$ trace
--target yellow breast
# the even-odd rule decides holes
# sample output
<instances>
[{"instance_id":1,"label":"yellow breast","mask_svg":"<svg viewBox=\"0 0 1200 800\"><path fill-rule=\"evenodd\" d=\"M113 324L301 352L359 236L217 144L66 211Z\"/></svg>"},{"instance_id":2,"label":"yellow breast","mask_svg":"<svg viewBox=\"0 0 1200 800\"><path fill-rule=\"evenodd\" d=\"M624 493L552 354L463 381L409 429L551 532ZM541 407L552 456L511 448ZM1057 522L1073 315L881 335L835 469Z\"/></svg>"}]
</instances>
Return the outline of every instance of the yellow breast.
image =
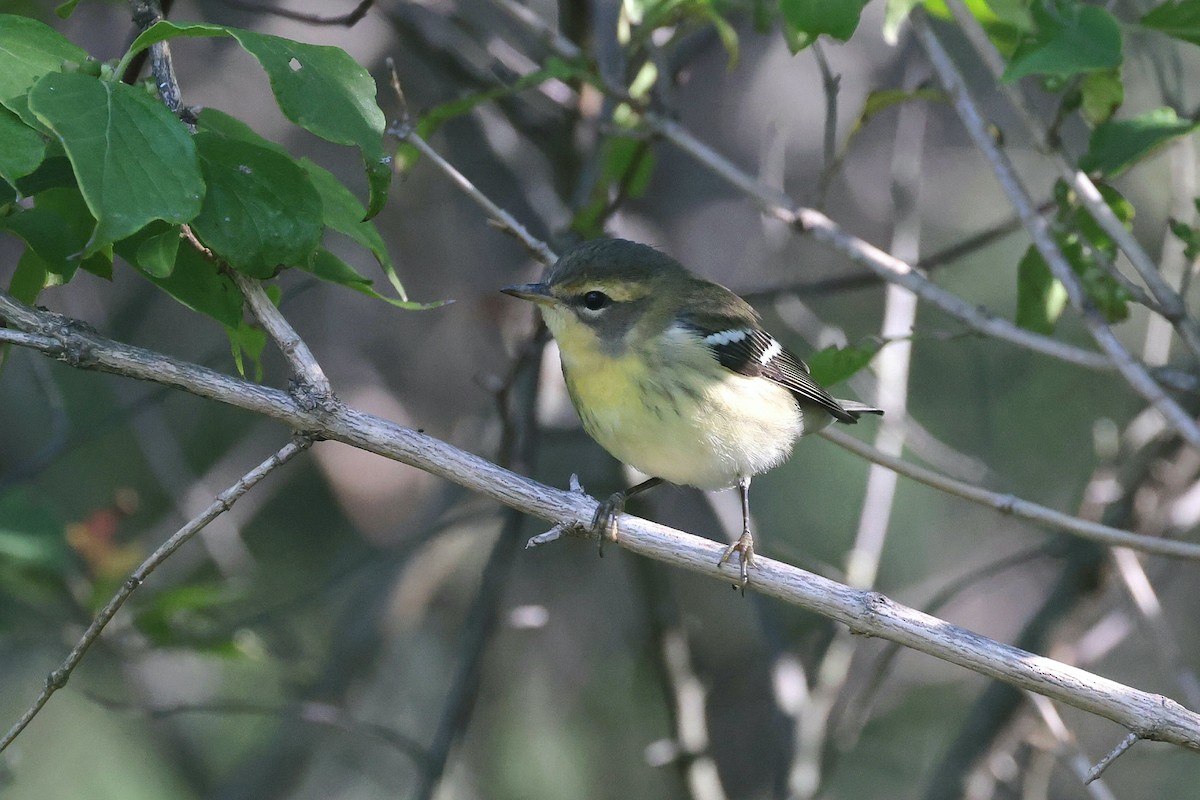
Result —
<instances>
[{"instance_id":1,"label":"yellow breast","mask_svg":"<svg viewBox=\"0 0 1200 800\"><path fill-rule=\"evenodd\" d=\"M644 473L675 483L713 489L731 486L741 477L763 472L785 459L802 427L801 413L788 391L767 381L740 376L725 369L703 350L639 352L632 350L615 355L606 352L586 325L550 325L559 344L563 370L570 396L587 432L613 456Z\"/></svg>"}]
</instances>

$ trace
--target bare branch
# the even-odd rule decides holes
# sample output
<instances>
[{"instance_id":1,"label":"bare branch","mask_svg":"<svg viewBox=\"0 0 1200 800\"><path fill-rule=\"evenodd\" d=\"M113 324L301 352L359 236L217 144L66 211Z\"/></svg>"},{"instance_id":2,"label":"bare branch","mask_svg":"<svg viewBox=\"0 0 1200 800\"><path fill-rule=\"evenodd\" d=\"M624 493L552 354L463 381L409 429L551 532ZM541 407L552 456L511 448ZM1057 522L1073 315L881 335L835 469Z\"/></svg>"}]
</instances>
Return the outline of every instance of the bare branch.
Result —
<instances>
[{"instance_id":1,"label":"bare branch","mask_svg":"<svg viewBox=\"0 0 1200 800\"><path fill-rule=\"evenodd\" d=\"M88 698L106 709L139 713L153 719L162 719L188 714L227 715L245 715L278 719L293 719L306 724L333 728L337 730L378 740L407 757L419 766L428 758L425 749L417 740L386 726L357 719L341 707L326 702L308 701L279 706L242 701L218 701L207 703L184 703L145 707L95 695L89 692Z\"/></svg>"},{"instance_id":2,"label":"bare branch","mask_svg":"<svg viewBox=\"0 0 1200 800\"><path fill-rule=\"evenodd\" d=\"M834 75L824 54L823 47L819 40L814 40L811 48L822 79L822 88L825 101L825 113L823 141L823 165L818 179L816 199L814 203L817 208L824 208L829 188L841 162L837 153L837 128L838 98L840 86L840 75Z\"/></svg>"},{"instance_id":3,"label":"bare branch","mask_svg":"<svg viewBox=\"0 0 1200 800\"><path fill-rule=\"evenodd\" d=\"M401 118L386 129L388 134L412 145L446 175L469 197L485 211L498 227L514 236L537 258L545 265L552 265L558 257L545 243L533 236L514 216L494 202L475 187L473 183L429 145L424 139L417 134L408 114L404 96L392 61L388 59L393 91L401 105Z\"/></svg>"},{"instance_id":4,"label":"bare branch","mask_svg":"<svg viewBox=\"0 0 1200 800\"><path fill-rule=\"evenodd\" d=\"M307 410L282 391L249 383L166 356L109 340L61 316L28 308L0 291L0 315L12 325L56 340L44 352L71 365L163 384L275 419L314 436L335 440L413 466L553 523L589 524L594 514L597 501L535 482L425 434L345 406L323 414ZM1115 721L1141 737L1200 751L1200 717L1169 698L1129 687L1065 664L1012 647L894 602L875 592L858 590L765 557L759 557L753 590L840 621L859 634L880 636L944 660ZM624 514L620 521L621 537L618 544L629 551L726 582L734 578L735 568L717 566L722 544Z\"/></svg>"},{"instance_id":5,"label":"bare branch","mask_svg":"<svg viewBox=\"0 0 1200 800\"><path fill-rule=\"evenodd\" d=\"M1116 336L1090 300L1077 276L1054 239L1048 222L1038 214L1032 200L1023 186L1006 154L994 141L985 122L968 91L963 77L932 30L922 9L916 9L911 18L915 33L931 62L972 140L991 166L1004 191L1028 230L1039 253L1045 260L1055 278L1064 286L1073 307L1077 309L1090 333L1132 387L1162 414L1173 428L1193 447L1200 449L1200 425L1171 398L1147 371L1146 367L1134 358Z\"/></svg>"},{"instance_id":6,"label":"bare branch","mask_svg":"<svg viewBox=\"0 0 1200 800\"><path fill-rule=\"evenodd\" d=\"M1123 547L1162 557L1200 560L1200 544L1154 537L1139 534L1066 514L1009 494L995 492L954 479L934 471L889 455L839 430L825 429L820 435L871 461L919 482L966 500L1088 540L1115 547Z\"/></svg>"},{"instance_id":7,"label":"bare branch","mask_svg":"<svg viewBox=\"0 0 1200 800\"><path fill-rule=\"evenodd\" d=\"M1091 776L1090 764L1080 745L1051 701L1044 697L1034 694L1026 694L1049 731L1059 745L1060 756L1068 767L1087 788L1089 795L1095 800L1115 800L1115 797L1105 784L1097 780L1098 776Z\"/></svg>"},{"instance_id":8,"label":"bare branch","mask_svg":"<svg viewBox=\"0 0 1200 800\"><path fill-rule=\"evenodd\" d=\"M1131 732L1111 751L1094 766L1089 772L1086 779L1088 783L1099 779L1111 764L1139 741L1140 737Z\"/></svg>"},{"instance_id":9,"label":"bare branch","mask_svg":"<svg viewBox=\"0 0 1200 800\"><path fill-rule=\"evenodd\" d=\"M184 110L180 89L175 75L169 43L164 41L153 44L149 49L151 70L162 101L171 112L184 119ZM133 20L139 31L143 32L151 26L164 18L163 5L159 0L130 0ZM193 121L185 118L186 122Z\"/></svg>"},{"instance_id":10,"label":"bare branch","mask_svg":"<svg viewBox=\"0 0 1200 800\"><path fill-rule=\"evenodd\" d=\"M178 530L152 553L122 584L120 588L100 611L62 663L47 676L45 687L33 703L0 741L0 752L7 748L42 709L54 693L66 684L77 665L124 603L144 582L151 572L194 535L219 516L229 510L237 500L269 474L312 445L312 438L298 436L223 492L201 513Z\"/></svg>"},{"instance_id":11,"label":"bare branch","mask_svg":"<svg viewBox=\"0 0 1200 800\"><path fill-rule=\"evenodd\" d=\"M229 274L242 293L255 317L274 341L291 367L296 381L300 384L298 388L307 401L317 404L327 404L335 401L332 386L311 350L271 300L260 282L234 269L229 269Z\"/></svg>"}]
</instances>

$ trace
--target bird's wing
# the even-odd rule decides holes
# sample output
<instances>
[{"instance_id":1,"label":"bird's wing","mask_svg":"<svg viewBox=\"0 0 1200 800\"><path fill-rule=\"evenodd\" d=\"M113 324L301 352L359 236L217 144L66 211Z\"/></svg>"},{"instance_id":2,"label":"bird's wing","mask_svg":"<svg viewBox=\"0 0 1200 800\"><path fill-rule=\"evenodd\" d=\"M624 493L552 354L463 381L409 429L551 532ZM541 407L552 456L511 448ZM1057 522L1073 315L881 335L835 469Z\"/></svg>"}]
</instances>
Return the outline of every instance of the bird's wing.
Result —
<instances>
[{"instance_id":1,"label":"bird's wing","mask_svg":"<svg viewBox=\"0 0 1200 800\"><path fill-rule=\"evenodd\" d=\"M858 418L849 412L811 377L807 365L784 348L774 337L757 325L735 320L704 319L689 321L689 325L710 349L722 366L738 374L767 379L791 391L798 399L816 404L826 409L841 422L854 423Z\"/></svg>"}]
</instances>

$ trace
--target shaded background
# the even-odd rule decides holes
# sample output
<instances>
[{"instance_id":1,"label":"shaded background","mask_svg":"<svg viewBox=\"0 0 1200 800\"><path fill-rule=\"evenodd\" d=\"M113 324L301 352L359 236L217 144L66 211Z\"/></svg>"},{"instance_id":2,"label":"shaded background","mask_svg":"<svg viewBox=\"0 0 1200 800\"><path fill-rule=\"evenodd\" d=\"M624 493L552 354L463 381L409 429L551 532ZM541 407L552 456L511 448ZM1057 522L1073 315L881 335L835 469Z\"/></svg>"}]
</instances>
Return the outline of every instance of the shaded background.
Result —
<instances>
[{"instance_id":1,"label":"shaded background","mask_svg":"<svg viewBox=\"0 0 1200 800\"><path fill-rule=\"evenodd\" d=\"M545 528L533 520L505 533L501 508L413 469L334 443L323 443L270 478L152 576L63 690L11 749L0 790L8 798L359 798L420 796L428 751L451 745L442 798L693 797L670 759L675 695L665 688L664 642L683 642L697 684L707 690L707 729L727 797L781 797L795 746L793 717L833 635L827 620L713 582L574 540L524 552L523 540ZM214 495L279 446L288 432L277 424L191 397L13 352L0 383L0 508L34 519L68 543L60 584L0 569L6 592L0 614L0 717L14 720L122 576ZM348 291L285 274L283 311L312 347L342 400L495 459L503 434L493 390L535 327L530 309L495 290L537 277L540 267L431 165L418 161L396 184L378 222L412 299L455 303L427 312L404 312ZM1178 658L1165 661L1161 639L1136 616L1096 550L901 480L876 588L902 602L925 608L947 585L968 578L937 615L1009 642L1036 626L1038 650L1183 702L1197 654L1190 566L1148 561ZM1073 513L1084 507L1086 486L1142 403L1120 381L965 333L960 324L923 305L917 319L907 408L926 433L907 455L974 481ZM963 762L954 745L998 741L970 784L973 797L1089 796L1053 755L1057 746L1028 705L978 728L965 727L987 681L927 657L860 642L823 751L822 798L926 797ZM768 324L797 354L878 334L883 287L813 291L824 279L861 274L841 256L762 218L752 204L668 143L654 142L654 175L645 193L620 204L606 230L656 245L707 277L753 297ZM825 97L812 51L791 57L778 31L763 33L735 15L741 51L734 66L713 31L698 26L665 49L680 71L663 101L693 133L738 164L811 204L822 169ZM485 0L421 3L380 2L353 28L311 26L222 2L175 2L171 18L217 22L344 48L387 86L383 58L394 57L413 114L531 70L546 50ZM486 193L557 248L571 241L567 227L594 180L607 127L597 120L597 97L555 83L486 105L441 127L431 143ZM925 114L915 204L922 256L1007 220L1012 211L948 105L884 110L854 138L828 192L826 210L844 229L888 250L894 233L898 114ZM859 520L867 464L818 438L753 485L757 538L762 553L839 578ZM40 301L119 340L233 371L223 332L120 267L110 284L86 275ZM172 44L186 104L217 107L362 188L357 153L318 141L281 118L261 69L229 41L199 39ZM628 477L577 427L550 348L540 373L536 449L524 472L561 487L573 471L597 497L624 485ZM882 5L871 3L852 42L824 49L839 82L839 135L843 140L872 89L914 87L930 79L920 51L880 40ZM1004 316L1015 311L1016 264L1028 241L1015 233L937 270L937 283ZM1124 74L1131 114L1174 100L1194 105L1195 54L1131 41ZM1116 797L1183 797L1200 781L1196 755L1141 743L1106 776ZM1154 254L1163 240L1173 172L1193 169L1188 139L1118 183L1139 210L1134 230ZM126 6L84 2L68 22L53 18L50 3L1 3L2 10L37 15L102 59L118 57L132 37ZM664 488L630 510L720 540L733 497ZM1196 464L1147 458L1136 478L1144 505L1108 509L1113 524L1154 529L1154 513L1195 481ZM567 26L619 74L615 3L572 4ZM1065 708L1062 714L1094 761L1124 734L1118 726ZM1005 143L1039 200L1051 197L1053 170L1020 140ZM0 239L0 280L7 281L19 250ZM869 374L835 389L873 401ZM286 384L283 361L267 353L265 382ZM1136 350L1146 325L1137 315L1119 331ZM350 9L295 0L287 8L328 15ZM1068 123L1066 150L1078 154L1088 131ZM1082 328L1067 318L1058 335L1087 345ZM1167 86L1159 76L1163 59L1182 70ZM559 9L545 1L529 4L552 23ZM361 252L338 253L373 276ZM386 89L379 99L390 118L399 110ZM977 572L1026 552L1003 570ZM871 439L875 421L853 431Z\"/></svg>"}]
</instances>

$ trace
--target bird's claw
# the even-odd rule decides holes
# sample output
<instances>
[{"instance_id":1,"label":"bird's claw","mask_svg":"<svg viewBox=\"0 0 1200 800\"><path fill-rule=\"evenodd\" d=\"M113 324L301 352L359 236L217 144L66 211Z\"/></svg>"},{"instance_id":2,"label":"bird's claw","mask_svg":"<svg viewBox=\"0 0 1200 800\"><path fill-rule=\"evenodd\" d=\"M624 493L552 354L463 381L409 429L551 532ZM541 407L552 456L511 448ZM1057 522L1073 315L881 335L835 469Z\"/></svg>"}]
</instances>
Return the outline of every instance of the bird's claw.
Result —
<instances>
[{"instance_id":1,"label":"bird's claw","mask_svg":"<svg viewBox=\"0 0 1200 800\"><path fill-rule=\"evenodd\" d=\"M593 517L591 530L599 539L599 554L603 558L603 549L605 541L616 542L618 533L618 524L617 519L624 509L626 497L625 492L616 492L606 500L600 502Z\"/></svg>"},{"instance_id":2,"label":"bird's claw","mask_svg":"<svg viewBox=\"0 0 1200 800\"><path fill-rule=\"evenodd\" d=\"M740 569L740 586L735 584L734 589L739 589L744 597L746 587L749 582L749 570L754 564L754 554L753 537L747 529L741 535L737 541L729 545L718 562L718 566L723 565L730 560L735 551L739 555Z\"/></svg>"}]
</instances>

